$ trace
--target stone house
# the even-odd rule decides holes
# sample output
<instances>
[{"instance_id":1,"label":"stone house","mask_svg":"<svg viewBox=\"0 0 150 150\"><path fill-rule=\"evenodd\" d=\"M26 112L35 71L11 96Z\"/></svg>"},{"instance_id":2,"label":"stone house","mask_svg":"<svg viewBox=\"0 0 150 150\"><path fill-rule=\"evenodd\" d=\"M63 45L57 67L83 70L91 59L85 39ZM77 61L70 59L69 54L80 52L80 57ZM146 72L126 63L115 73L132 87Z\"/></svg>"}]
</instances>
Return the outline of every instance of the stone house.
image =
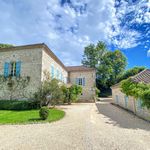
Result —
<instances>
[{"instance_id":1,"label":"stone house","mask_svg":"<svg viewBox=\"0 0 150 150\"><path fill-rule=\"evenodd\" d=\"M126 96L123 92L121 92L120 84L121 83L117 84L111 87L112 91L112 93L113 103L122 107L132 112L138 116L146 120L150 121L150 110L145 107L142 107L142 100L138 99L136 99L130 96ZM150 84L150 71L149 69L145 69L145 70L132 77L131 76L132 81L139 83L141 82L146 84Z\"/></svg>"},{"instance_id":2,"label":"stone house","mask_svg":"<svg viewBox=\"0 0 150 150\"><path fill-rule=\"evenodd\" d=\"M44 79L44 71L48 71L50 74L51 78L55 78L65 84L77 84L82 86L83 90L83 92L80 98L80 100L87 101L93 101L93 98L95 94L94 85L95 87L95 80L96 76L95 73L95 69L85 67L81 66L76 66L66 67L58 58L48 47L48 46L43 43L41 44L35 44L31 45L17 46L9 48L1 48L0 51L0 75L4 75L6 78L10 76L19 76L23 77L28 76L30 77L30 81L28 86L26 90L27 93L31 95L36 92L39 87ZM6 89L5 91L0 89L0 99L8 99L9 95L9 94ZM21 99L21 98L17 96L19 94L15 93L13 99Z\"/></svg>"}]
</instances>

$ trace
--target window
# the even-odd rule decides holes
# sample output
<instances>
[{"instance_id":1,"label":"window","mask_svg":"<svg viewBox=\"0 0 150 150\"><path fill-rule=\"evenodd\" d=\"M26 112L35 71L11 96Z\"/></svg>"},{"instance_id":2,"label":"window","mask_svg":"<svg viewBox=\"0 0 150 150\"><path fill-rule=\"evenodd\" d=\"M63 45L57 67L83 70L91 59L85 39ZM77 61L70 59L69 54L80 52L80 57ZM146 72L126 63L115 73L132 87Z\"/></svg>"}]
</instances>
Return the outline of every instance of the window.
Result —
<instances>
[{"instance_id":1,"label":"window","mask_svg":"<svg viewBox=\"0 0 150 150\"><path fill-rule=\"evenodd\" d=\"M61 71L60 78L60 80L63 81L63 76Z\"/></svg>"},{"instance_id":2,"label":"window","mask_svg":"<svg viewBox=\"0 0 150 150\"><path fill-rule=\"evenodd\" d=\"M10 76L16 76L16 62L11 62L10 65Z\"/></svg>"},{"instance_id":3,"label":"window","mask_svg":"<svg viewBox=\"0 0 150 150\"><path fill-rule=\"evenodd\" d=\"M128 105L128 96L126 96L124 97L125 101L125 106L127 109Z\"/></svg>"},{"instance_id":4,"label":"window","mask_svg":"<svg viewBox=\"0 0 150 150\"><path fill-rule=\"evenodd\" d=\"M137 108L139 110L143 109L142 108L142 102L139 98L136 102Z\"/></svg>"},{"instance_id":5,"label":"window","mask_svg":"<svg viewBox=\"0 0 150 150\"><path fill-rule=\"evenodd\" d=\"M12 76L13 77L14 76L19 77L20 76L21 66L21 62L19 61L17 62L9 62L11 63L5 62L4 67L4 77Z\"/></svg>"},{"instance_id":6,"label":"window","mask_svg":"<svg viewBox=\"0 0 150 150\"><path fill-rule=\"evenodd\" d=\"M85 78L76 78L76 84L78 85L85 86Z\"/></svg>"},{"instance_id":7,"label":"window","mask_svg":"<svg viewBox=\"0 0 150 150\"><path fill-rule=\"evenodd\" d=\"M57 79L59 79L59 70L57 70Z\"/></svg>"}]
</instances>

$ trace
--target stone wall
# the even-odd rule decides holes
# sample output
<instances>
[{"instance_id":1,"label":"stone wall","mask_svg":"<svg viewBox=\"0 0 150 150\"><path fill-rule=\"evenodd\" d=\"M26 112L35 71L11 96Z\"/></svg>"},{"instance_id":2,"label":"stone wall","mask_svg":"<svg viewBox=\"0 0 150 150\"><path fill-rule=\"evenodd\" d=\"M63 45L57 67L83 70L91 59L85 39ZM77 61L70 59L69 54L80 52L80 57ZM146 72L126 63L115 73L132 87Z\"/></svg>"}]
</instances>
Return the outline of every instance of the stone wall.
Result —
<instances>
[{"instance_id":1,"label":"stone wall","mask_svg":"<svg viewBox=\"0 0 150 150\"><path fill-rule=\"evenodd\" d=\"M62 66L56 61L47 53L46 52L44 49L42 52L42 80L44 80L44 71L48 71L50 74L51 76L52 69L51 71L51 66L55 67L54 68L54 78L59 79L57 80L61 80L60 75L61 72L63 77L63 78L62 82L67 83L68 77L68 72L62 67L64 66ZM59 72L59 77L57 77L57 69Z\"/></svg>"},{"instance_id":2,"label":"stone wall","mask_svg":"<svg viewBox=\"0 0 150 150\"><path fill-rule=\"evenodd\" d=\"M30 78L30 82L27 88L26 87L27 95L28 96L30 92L30 96L31 95L35 92L40 85L41 83L41 78L42 54L42 49L40 48L35 48L31 49L18 49L3 51L1 49L0 54L0 75L4 75L4 66L5 62L21 61L21 76L26 77L24 76L29 76ZM9 99L10 96L8 91L0 90L0 99ZM22 97L19 97L17 92L12 95L14 95L13 99L22 99Z\"/></svg>"},{"instance_id":3,"label":"stone wall","mask_svg":"<svg viewBox=\"0 0 150 150\"><path fill-rule=\"evenodd\" d=\"M126 95L123 93L122 93L120 88L118 87L113 87L112 89L112 93L113 103L122 107L133 112L134 113L138 116L145 119L150 121L150 110L149 110L145 107L139 106L139 100L134 99L134 98L129 96L128 99L127 103L126 104L125 99Z\"/></svg>"},{"instance_id":4,"label":"stone wall","mask_svg":"<svg viewBox=\"0 0 150 150\"><path fill-rule=\"evenodd\" d=\"M71 84L76 84L76 78L85 78L85 86L82 86L83 92L82 90L82 94L79 99L80 99L80 101L88 102L92 102L94 101L95 91L95 80L96 78L95 71L71 71L73 72L69 72L69 79Z\"/></svg>"}]
</instances>

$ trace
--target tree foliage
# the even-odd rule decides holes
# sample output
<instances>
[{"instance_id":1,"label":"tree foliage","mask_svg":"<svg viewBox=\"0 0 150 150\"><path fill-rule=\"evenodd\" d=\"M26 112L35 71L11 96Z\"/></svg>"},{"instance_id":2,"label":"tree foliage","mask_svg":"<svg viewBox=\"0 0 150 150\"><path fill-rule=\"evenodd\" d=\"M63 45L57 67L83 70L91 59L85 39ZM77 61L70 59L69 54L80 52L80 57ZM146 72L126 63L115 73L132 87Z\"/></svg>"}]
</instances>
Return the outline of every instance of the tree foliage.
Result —
<instances>
[{"instance_id":1,"label":"tree foliage","mask_svg":"<svg viewBox=\"0 0 150 150\"><path fill-rule=\"evenodd\" d=\"M108 52L104 55L100 65L97 68L97 75L98 83L99 81L101 85L105 87L109 87L117 82L117 80L120 74L125 70L126 64L126 58L121 51L117 50L113 51L115 52L110 51Z\"/></svg>"},{"instance_id":2,"label":"tree foliage","mask_svg":"<svg viewBox=\"0 0 150 150\"><path fill-rule=\"evenodd\" d=\"M91 67L95 68L96 70L97 77L96 82L98 88L103 94L106 89L106 91L110 91L110 86L111 86L116 83L118 78L124 71L127 63L126 62L126 58L123 53L119 50L112 51L108 51L105 43L100 41L100 42L97 43L97 45L91 44L89 46L85 47L83 58L82 62L84 66Z\"/></svg>"},{"instance_id":3,"label":"tree foliage","mask_svg":"<svg viewBox=\"0 0 150 150\"><path fill-rule=\"evenodd\" d=\"M63 93L59 84L59 81L57 79L53 79L51 80L45 80L43 81L41 86L38 90L34 95L34 99L40 102L40 106L48 106L50 104L54 106L63 100Z\"/></svg>"},{"instance_id":4,"label":"tree foliage","mask_svg":"<svg viewBox=\"0 0 150 150\"><path fill-rule=\"evenodd\" d=\"M89 67L94 68L98 67L97 66L100 62L105 53L107 52L106 45L104 42L100 41L96 44L98 45L91 44L85 47L83 58L82 63L83 65Z\"/></svg>"},{"instance_id":5,"label":"tree foliage","mask_svg":"<svg viewBox=\"0 0 150 150\"><path fill-rule=\"evenodd\" d=\"M131 96L135 98L136 99L140 98L142 101L142 105L148 107L146 108L150 108L150 84L139 83L133 82L131 78L124 80L121 82L121 88L122 92L126 94L127 96Z\"/></svg>"},{"instance_id":6,"label":"tree foliage","mask_svg":"<svg viewBox=\"0 0 150 150\"><path fill-rule=\"evenodd\" d=\"M135 75L139 73L145 69L145 67L137 67L139 66L135 67L126 71L118 77L118 81L116 82L119 82L130 77Z\"/></svg>"},{"instance_id":7,"label":"tree foliage","mask_svg":"<svg viewBox=\"0 0 150 150\"><path fill-rule=\"evenodd\" d=\"M13 45L9 44L4 44L0 43L0 48L6 48L13 47Z\"/></svg>"}]
</instances>

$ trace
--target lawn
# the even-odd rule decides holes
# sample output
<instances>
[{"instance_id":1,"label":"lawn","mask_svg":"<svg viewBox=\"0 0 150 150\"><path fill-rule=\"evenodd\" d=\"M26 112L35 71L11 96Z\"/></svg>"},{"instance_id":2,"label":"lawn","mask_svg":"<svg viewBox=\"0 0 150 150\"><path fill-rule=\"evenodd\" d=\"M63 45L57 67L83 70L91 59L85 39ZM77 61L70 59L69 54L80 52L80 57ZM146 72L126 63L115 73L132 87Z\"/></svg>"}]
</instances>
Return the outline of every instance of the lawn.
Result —
<instances>
[{"instance_id":1,"label":"lawn","mask_svg":"<svg viewBox=\"0 0 150 150\"><path fill-rule=\"evenodd\" d=\"M23 124L32 123L45 122L49 122L56 121L64 117L65 113L64 111L56 109L49 109L49 116L47 120L41 120L39 116L39 110L32 110L16 111L4 110L0 110L0 124Z\"/></svg>"}]
</instances>

